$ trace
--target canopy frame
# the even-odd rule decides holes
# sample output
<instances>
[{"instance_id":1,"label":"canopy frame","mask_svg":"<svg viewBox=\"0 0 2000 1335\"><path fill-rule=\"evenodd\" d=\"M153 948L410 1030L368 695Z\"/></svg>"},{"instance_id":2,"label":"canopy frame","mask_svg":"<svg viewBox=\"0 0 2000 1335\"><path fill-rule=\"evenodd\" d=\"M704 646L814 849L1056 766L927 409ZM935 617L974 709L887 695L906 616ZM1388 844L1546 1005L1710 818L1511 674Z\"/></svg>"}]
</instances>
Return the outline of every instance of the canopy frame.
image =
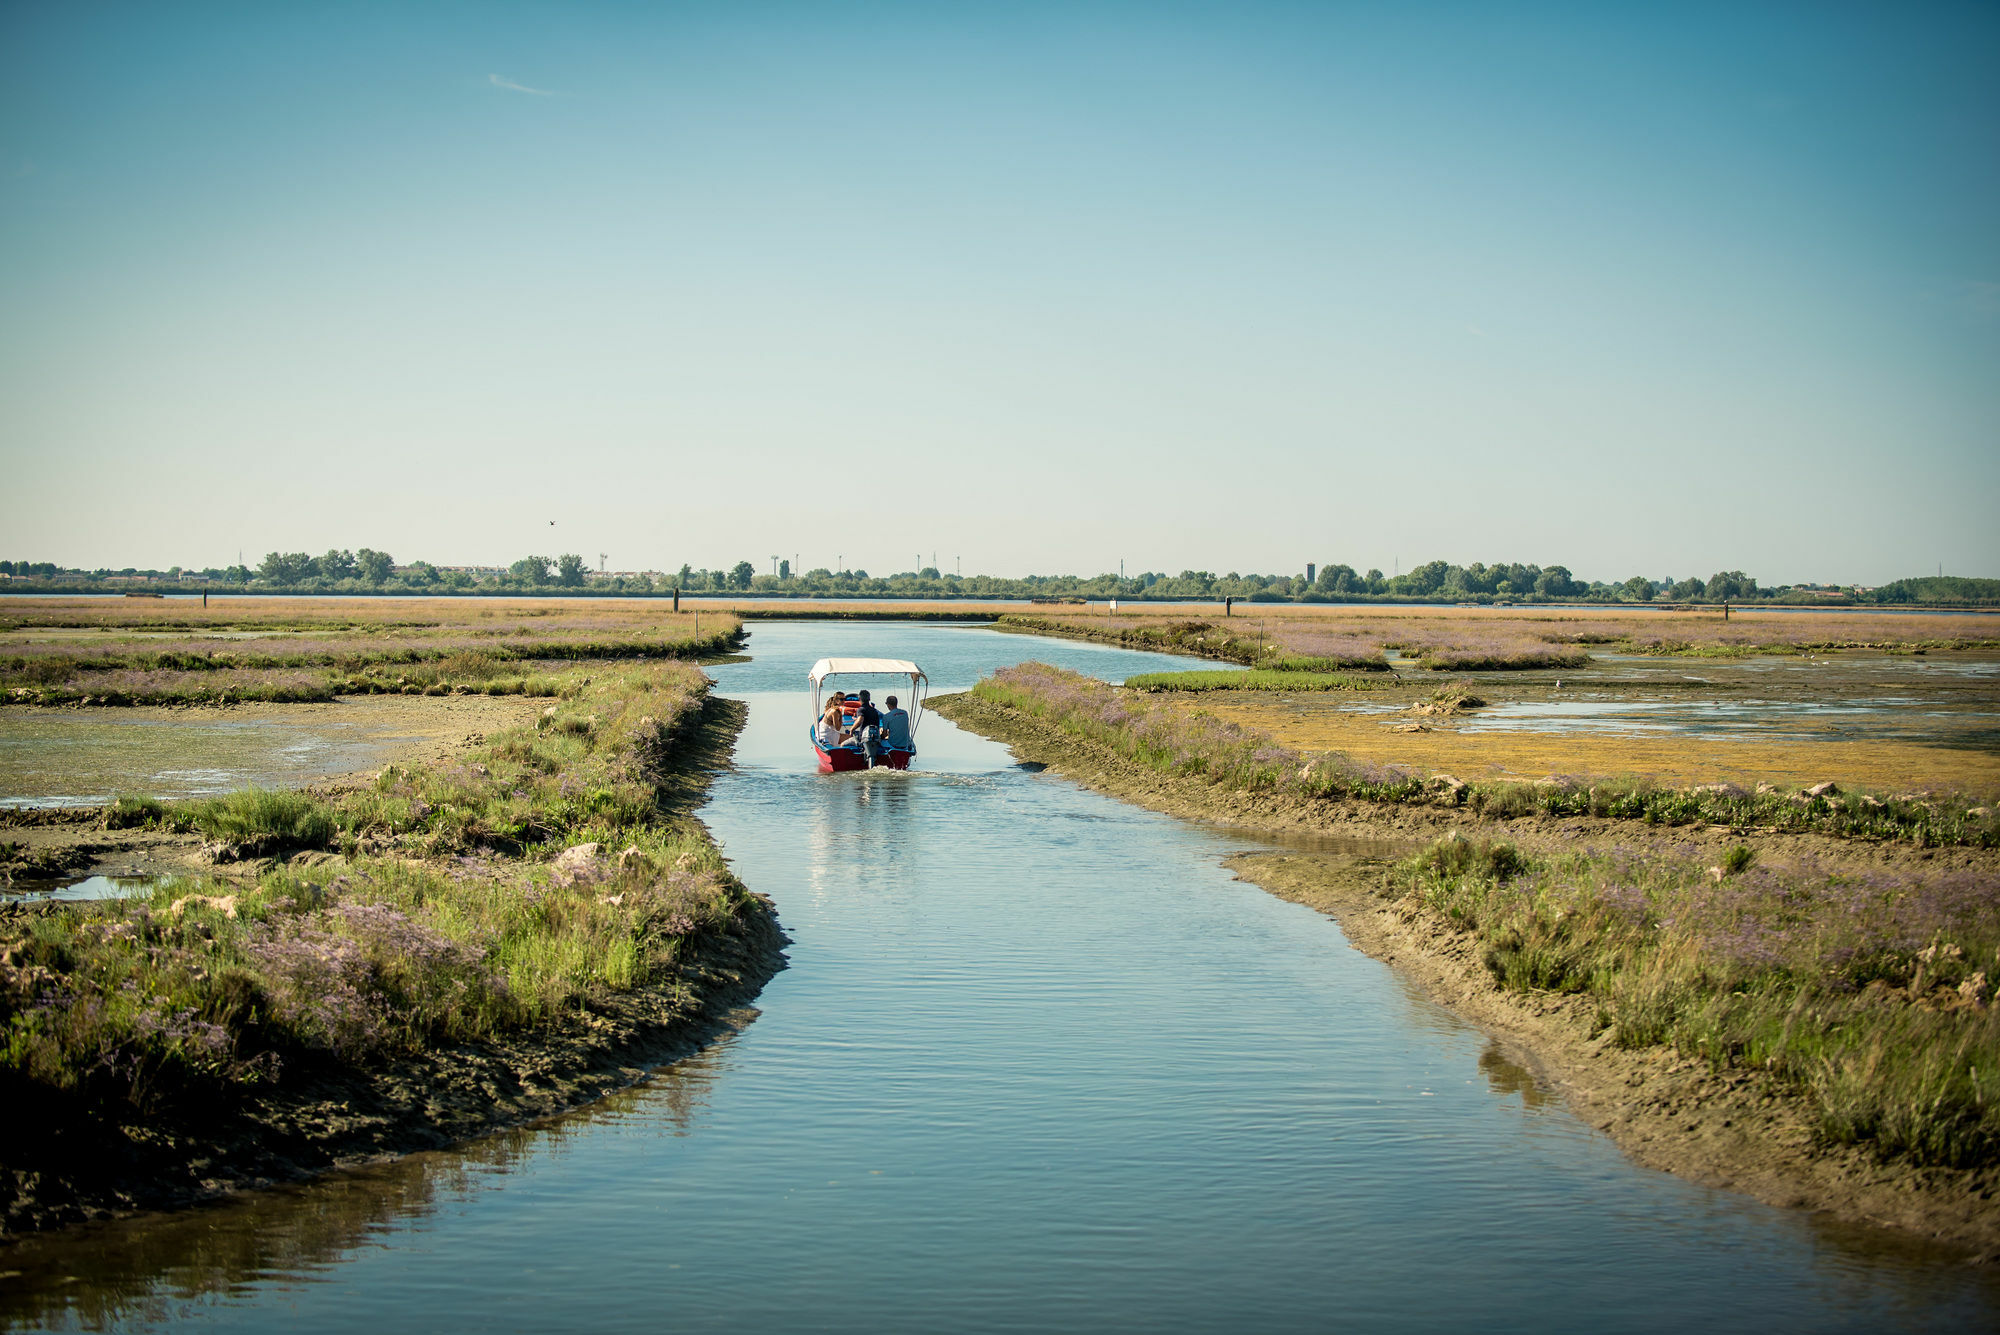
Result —
<instances>
[{"instance_id":1,"label":"canopy frame","mask_svg":"<svg viewBox=\"0 0 2000 1335\"><path fill-rule=\"evenodd\" d=\"M905 676L910 682L910 729L913 742L923 714L923 708L929 685L927 676L917 664L906 660L823 658L814 664L807 675L812 703L812 716L816 721L821 711L822 684L830 677L846 675Z\"/></svg>"}]
</instances>

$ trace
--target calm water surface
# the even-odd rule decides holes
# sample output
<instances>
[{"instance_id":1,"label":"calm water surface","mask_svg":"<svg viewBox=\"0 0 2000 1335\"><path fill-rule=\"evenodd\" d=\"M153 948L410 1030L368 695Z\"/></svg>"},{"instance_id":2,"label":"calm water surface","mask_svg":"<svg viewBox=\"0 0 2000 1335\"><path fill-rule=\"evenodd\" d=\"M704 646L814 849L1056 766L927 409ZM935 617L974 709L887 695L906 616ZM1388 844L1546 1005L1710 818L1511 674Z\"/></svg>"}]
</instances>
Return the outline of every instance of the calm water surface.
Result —
<instances>
[{"instance_id":1,"label":"calm water surface","mask_svg":"<svg viewBox=\"0 0 2000 1335\"><path fill-rule=\"evenodd\" d=\"M817 776L806 743L805 666L829 653L917 658L949 690L1004 662L1040 656L1116 678L1160 665L1159 657L947 627L757 624L752 662L715 669L723 689L751 702L751 721L706 815L746 883L774 896L793 943L753 1022L697 1058L584 1113L474 1145L167 1220L141 1221L15 1248L0 1313L17 1325L317 1330L1388 1330L1984 1329L1996 1293L1968 1269L1632 1166L1469 1029L1344 943L1332 921L1233 880L1217 863L1250 840L1167 820L1013 766L1003 750L932 718L921 727L920 774Z\"/></svg>"}]
</instances>

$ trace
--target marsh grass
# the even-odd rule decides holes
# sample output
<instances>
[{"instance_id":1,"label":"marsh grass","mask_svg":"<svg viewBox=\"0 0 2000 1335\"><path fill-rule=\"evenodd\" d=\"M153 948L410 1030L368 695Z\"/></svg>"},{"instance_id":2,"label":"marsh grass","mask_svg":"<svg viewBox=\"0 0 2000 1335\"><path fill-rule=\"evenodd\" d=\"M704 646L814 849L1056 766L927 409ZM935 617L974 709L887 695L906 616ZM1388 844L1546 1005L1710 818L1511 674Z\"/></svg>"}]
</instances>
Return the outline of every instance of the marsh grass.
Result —
<instances>
[{"instance_id":1,"label":"marsh grass","mask_svg":"<svg viewBox=\"0 0 2000 1335\"><path fill-rule=\"evenodd\" d=\"M274 1079L296 1061L364 1061L402 1050L560 1022L607 994L645 987L678 996L689 941L737 927L751 902L700 827L663 814L655 785L699 720L708 682L693 666L653 662L600 673L575 699L551 706L536 725L498 734L460 765L421 771L387 769L366 790L333 798L251 789L199 803L120 802L111 815L122 823L171 823L247 849L339 847L347 858L269 867L253 882L174 883L148 898L0 917L0 1014L7 1040L0 1081L13 1094L148 1105L180 1089L220 1090ZM557 859L564 848L598 843L598 856Z\"/></svg>"},{"instance_id":2,"label":"marsh grass","mask_svg":"<svg viewBox=\"0 0 2000 1335\"><path fill-rule=\"evenodd\" d=\"M1739 610L1727 621L1715 610L1562 607L1520 608L1258 606L1221 617L1202 605L1123 607L1115 618L1098 612L1003 614L999 628L1083 638L1264 666L1290 666L1269 660L1312 658L1327 659L1330 670L1383 670L1391 648L1421 667L1441 671L1510 671L1582 667L1595 645L1634 655L1734 658L1756 655L1806 655L1865 649L1898 654L1990 648L2000 644L2000 617Z\"/></svg>"},{"instance_id":3,"label":"marsh grass","mask_svg":"<svg viewBox=\"0 0 2000 1335\"><path fill-rule=\"evenodd\" d=\"M1515 671L1583 667L1590 661L1588 653L1578 648L1551 645L1522 638L1507 640L1482 639L1468 643L1425 645L1415 656L1419 666L1436 671Z\"/></svg>"},{"instance_id":4,"label":"marsh grass","mask_svg":"<svg viewBox=\"0 0 2000 1335\"><path fill-rule=\"evenodd\" d=\"M994 623L997 630L1098 640L1147 651L1189 654L1250 665L1262 658L1264 647L1253 624L1221 626L1201 618L1105 618L1047 616L1008 613Z\"/></svg>"},{"instance_id":5,"label":"marsh grass","mask_svg":"<svg viewBox=\"0 0 2000 1335\"><path fill-rule=\"evenodd\" d=\"M167 806L158 799L147 795L126 795L118 797L105 813L105 824L110 829L160 826L168 822Z\"/></svg>"},{"instance_id":6,"label":"marsh grass","mask_svg":"<svg viewBox=\"0 0 2000 1335\"><path fill-rule=\"evenodd\" d=\"M335 816L324 801L303 792L251 788L191 804L177 813L180 820L211 839L264 852L325 846L338 828Z\"/></svg>"},{"instance_id":7,"label":"marsh grass","mask_svg":"<svg viewBox=\"0 0 2000 1335\"><path fill-rule=\"evenodd\" d=\"M1251 691L1368 691L1381 689L1381 684L1373 680L1348 674L1316 670L1276 670L1261 667L1236 671L1204 670L1146 673L1130 677L1124 684L1127 689L1148 693L1167 692Z\"/></svg>"},{"instance_id":8,"label":"marsh grass","mask_svg":"<svg viewBox=\"0 0 2000 1335\"><path fill-rule=\"evenodd\" d=\"M1475 693L1470 682L1463 681L1435 689L1429 698L1412 706L1412 713L1429 716L1455 716L1486 707L1487 701Z\"/></svg>"},{"instance_id":9,"label":"marsh grass","mask_svg":"<svg viewBox=\"0 0 2000 1335\"><path fill-rule=\"evenodd\" d=\"M169 669L88 669L73 667L58 680L34 685L36 673L47 676L51 662L41 662L22 674L0 673L0 702L46 706L77 705L133 706L140 705L223 705L239 703L324 703L332 700L336 692L324 673L252 669L194 672Z\"/></svg>"},{"instance_id":10,"label":"marsh grass","mask_svg":"<svg viewBox=\"0 0 2000 1335\"><path fill-rule=\"evenodd\" d=\"M1126 690L1043 664L1030 663L1000 670L974 686L974 695L1099 743L1169 774L1196 776L1249 791L1278 791L1306 799L1335 798L1461 806L1491 818L1596 816L1660 826L1719 825L1742 831L1814 831L1858 838L1904 840L1920 845L2000 846L2000 818L1992 805L1974 805L1969 799L1823 792L1748 791L1725 783L1686 789L1661 787L1639 779L1458 782L1392 765L1368 765L1334 752L1306 753L1169 696Z\"/></svg>"},{"instance_id":11,"label":"marsh grass","mask_svg":"<svg viewBox=\"0 0 2000 1335\"><path fill-rule=\"evenodd\" d=\"M1388 673L1390 669L1387 660L1378 651L1375 656L1358 658L1339 655L1304 656L1269 653L1258 661L1256 666L1261 670L1305 674L1332 674L1356 671Z\"/></svg>"},{"instance_id":12,"label":"marsh grass","mask_svg":"<svg viewBox=\"0 0 2000 1335\"><path fill-rule=\"evenodd\" d=\"M1993 978L2000 977L2000 899L1990 878L1967 872L1888 874L1828 870L1809 863L1781 869L1758 865L1738 849L1716 867L1704 867L1684 849L1638 848L1537 860L1507 845L1448 838L1392 869L1383 893L1478 935L1488 969L1508 989L1583 994L1594 1002L1599 1023L1627 1047L1672 1046L1720 1068L1766 1071L1805 1094L1826 1140L1864 1145L1923 1164L1979 1166L2000 1158L2000 1022L1991 1003Z\"/></svg>"}]
</instances>

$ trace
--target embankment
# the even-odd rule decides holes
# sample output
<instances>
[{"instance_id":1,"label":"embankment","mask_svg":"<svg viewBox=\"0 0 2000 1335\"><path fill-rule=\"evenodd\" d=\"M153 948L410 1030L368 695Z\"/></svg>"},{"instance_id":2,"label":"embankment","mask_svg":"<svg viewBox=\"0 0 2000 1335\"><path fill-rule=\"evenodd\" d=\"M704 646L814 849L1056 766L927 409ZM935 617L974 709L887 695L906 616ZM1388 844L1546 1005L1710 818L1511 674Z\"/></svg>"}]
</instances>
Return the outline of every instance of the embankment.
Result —
<instances>
[{"instance_id":1,"label":"embankment","mask_svg":"<svg viewBox=\"0 0 2000 1335\"><path fill-rule=\"evenodd\" d=\"M1487 949L1474 933L1381 895L1385 868L1347 853L1319 851L1309 838L1282 852L1244 854L1231 865L1245 880L1338 918L1349 943L1417 980L1434 1000L1498 1037L1585 1121L1605 1132L1638 1162L1712 1186L1738 1190L1775 1205L1817 1211L1844 1226L1889 1228L1925 1238L1985 1261L2000 1259L2000 1169L1921 1167L1817 1135L1812 1111L1796 1089L1757 1071L1712 1066L1666 1047L1620 1048L1586 995L1505 989L1487 963ZM1456 830L1474 839L1502 836L1527 850L1560 850L1627 837L1634 822L1587 817L1526 817L1487 823L1463 810L1239 791L1145 766L1103 745L969 693L938 698L931 706L956 723L1009 745L1021 760L1044 765L1075 781L1168 814L1284 835L1327 835L1414 850ZM1690 857L1719 857L1746 841L1767 857L1803 857L1865 871L1908 861L1992 871L1991 849L1922 849L1799 833L1745 836L1725 829L1693 827L1675 831Z\"/></svg>"},{"instance_id":2,"label":"embankment","mask_svg":"<svg viewBox=\"0 0 2000 1335\"><path fill-rule=\"evenodd\" d=\"M994 628L1000 631L1097 642L1140 651L1176 653L1248 665L1258 662L1265 648L1255 630L1242 631L1217 627L1209 619L1185 618L1174 620L1128 618L1121 620L1108 614L1101 622L1072 617L1059 618L1029 613L1008 613L998 617Z\"/></svg>"}]
</instances>

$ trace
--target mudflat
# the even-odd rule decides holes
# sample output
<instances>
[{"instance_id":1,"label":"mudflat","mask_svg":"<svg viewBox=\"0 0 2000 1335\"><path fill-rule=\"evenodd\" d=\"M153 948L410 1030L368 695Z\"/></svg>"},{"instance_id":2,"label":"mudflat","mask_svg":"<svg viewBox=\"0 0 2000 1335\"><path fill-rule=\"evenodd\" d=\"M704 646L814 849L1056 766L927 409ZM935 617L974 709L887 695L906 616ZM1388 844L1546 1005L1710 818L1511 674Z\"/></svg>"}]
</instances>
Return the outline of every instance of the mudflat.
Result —
<instances>
[{"instance_id":1,"label":"mudflat","mask_svg":"<svg viewBox=\"0 0 2000 1335\"><path fill-rule=\"evenodd\" d=\"M0 801L19 806L101 803L121 794L142 793L167 799L211 795L244 786L291 787L334 782L392 764L421 764L444 757L470 737L525 723L547 702L525 697L368 695L342 698L327 704L242 703L222 706L135 706L127 708L14 706L0 710Z\"/></svg>"}]
</instances>

